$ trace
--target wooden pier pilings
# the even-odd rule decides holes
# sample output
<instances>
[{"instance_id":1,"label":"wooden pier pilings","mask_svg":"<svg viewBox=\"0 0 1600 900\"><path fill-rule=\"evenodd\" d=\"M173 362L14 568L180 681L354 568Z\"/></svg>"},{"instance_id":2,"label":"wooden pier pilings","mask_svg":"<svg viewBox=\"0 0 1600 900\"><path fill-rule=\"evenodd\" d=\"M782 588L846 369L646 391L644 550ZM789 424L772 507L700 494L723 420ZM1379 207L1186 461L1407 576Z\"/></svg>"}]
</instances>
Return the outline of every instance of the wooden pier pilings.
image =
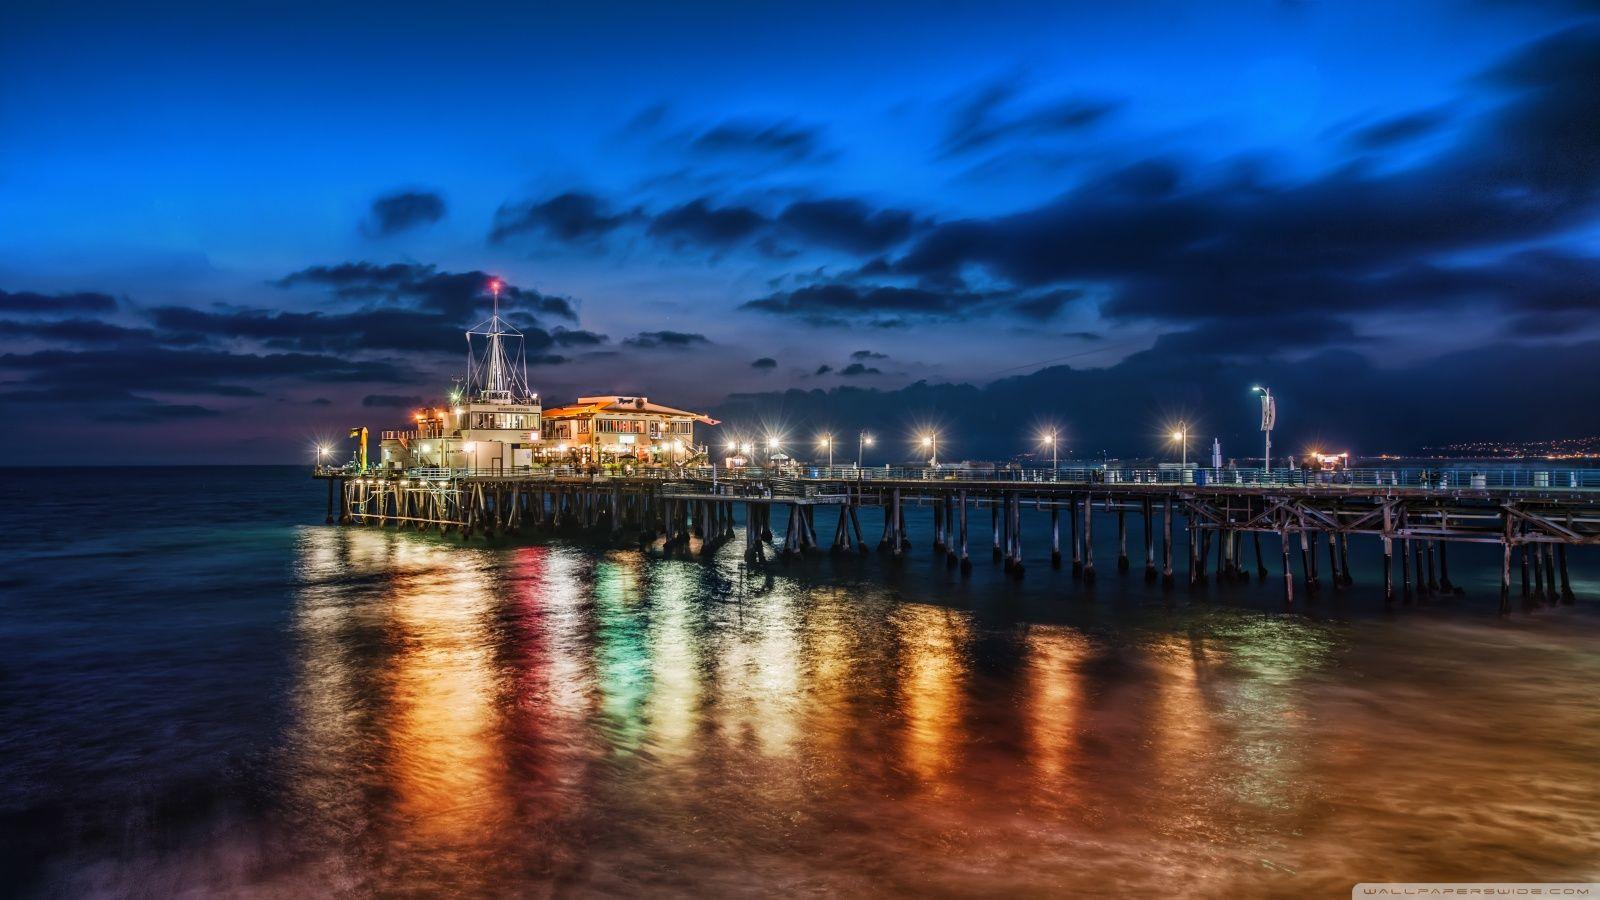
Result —
<instances>
[{"instance_id":1,"label":"wooden pier pilings","mask_svg":"<svg viewBox=\"0 0 1600 900\"><path fill-rule=\"evenodd\" d=\"M621 544L712 554L742 533L743 555L750 562L821 552L868 552L860 516L863 509L878 509L883 524L878 549L897 560L914 550L907 530L906 507L930 507L933 552L949 566L970 574L969 527L972 511L989 508L993 559L1013 578L1025 575L1026 509L1047 515L1050 563L1058 569L1069 552L1072 576L1091 586L1096 578L1095 521L1101 515L1116 525L1116 572L1129 573L1128 516L1137 517L1143 534L1144 580L1174 585L1175 520L1181 516L1189 588L1248 580L1242 537L1250 534L1258 579L1269 575L1261 544L1263 533L1278 538L1284 602L1295 603L1296 556L1303 598L1352 587L1351 537L1374 537L1386 600L1410 603L1461 591L1451 577L1448 548L1452 542L1501 545L1501 610L1511 609L1514 555L1520 567L1521 595L1527 603L1574 603L1566 548L1600 544L1600 493L1543 489L1439 490L1387 487L1256 486L846 478L795 479L768 476L644 478L479 474L427 477L334 471L317 474L328 481L326 522L437 531L466 538L533 532L579 532ZM817 507L836 507L831 539L825 549L817 536ZM1069 550L1061 547L1061 518L1065 517ZM784 527L774 538L774 506ZM1394 583L1397 548L1399 588Z\"/></svg>"}]
</instances>

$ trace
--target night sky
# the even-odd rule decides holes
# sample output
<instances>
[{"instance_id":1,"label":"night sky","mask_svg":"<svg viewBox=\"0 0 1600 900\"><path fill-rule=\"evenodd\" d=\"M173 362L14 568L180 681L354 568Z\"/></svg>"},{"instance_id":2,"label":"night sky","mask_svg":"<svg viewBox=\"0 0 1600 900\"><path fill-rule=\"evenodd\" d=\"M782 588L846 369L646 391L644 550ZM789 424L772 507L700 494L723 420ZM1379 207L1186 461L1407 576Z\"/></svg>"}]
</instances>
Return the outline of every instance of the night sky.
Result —
<instances>
[{"instance_id":1,"label":"night sky","mask_svg":"<svg viewBox=\"0 0 1600 900\"><path fill-rule=\"evenodd\" d=\"M507 307L527 333L531 380L549 405L586 393L637 393L800 438L869 426L882 437L878 461L906 458L913 430L938 426L949 457L1011 455L1054 426L1077 456L1163 454L1162 433L1181 417L1231 455L1259 454L1253 383L1280 395L1280 448L1396 452L1457 440L1570 438L1600 433L1600 23L1591 4L1491 2L1100 3L974 4L569 4L505 10L472 4L8 4L0 19L0 389L13 462L310 462L312 445L356 426L397 427L416 403L441 397L464 367L462 329L485 317L488 276L508 281Z\"/></svg>"}]
</instances>

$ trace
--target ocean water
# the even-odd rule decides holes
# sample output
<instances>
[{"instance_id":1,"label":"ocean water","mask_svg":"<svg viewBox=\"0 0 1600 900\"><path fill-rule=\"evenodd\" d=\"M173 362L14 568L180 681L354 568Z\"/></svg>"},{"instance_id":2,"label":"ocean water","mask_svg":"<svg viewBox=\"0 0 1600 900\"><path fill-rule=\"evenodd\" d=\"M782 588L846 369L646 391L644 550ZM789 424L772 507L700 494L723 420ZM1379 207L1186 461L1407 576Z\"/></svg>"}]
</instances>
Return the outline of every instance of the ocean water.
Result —
<instances>
[{"instance_id":1,"label":"ocean water","mask_svg":"<svg viewBox=\"0 0 1600 900\"><path fill-rule=\"evenodd\" d=\"M935 894L1197 896L1346 896L1357 880L1600 880L1600 557L1572 554L1577 606L1524 608L1498 617L1495 551L1467 548L1450 556L1465 595L1388 608L1379 597L1375 546L1354 542L1357 585L1284 609L1279 580L1166 592L1142 581L1138 527L1129 520L1134 572L1119 576L1108 550L1113 520L1097 523L1099 581L1090 589L1049 567L1046 519L1027 513L1027 577L1007 579L975 540L974 572L965 580L929 553L926 510L911 514L916 550L899 563L875 554L744 566L737 540L711 561L535 540L499 544L322 524L325 493L298 468L8 470L0 480L0 894L27 896L182 896Z\"/></svg>"}]
</instances>

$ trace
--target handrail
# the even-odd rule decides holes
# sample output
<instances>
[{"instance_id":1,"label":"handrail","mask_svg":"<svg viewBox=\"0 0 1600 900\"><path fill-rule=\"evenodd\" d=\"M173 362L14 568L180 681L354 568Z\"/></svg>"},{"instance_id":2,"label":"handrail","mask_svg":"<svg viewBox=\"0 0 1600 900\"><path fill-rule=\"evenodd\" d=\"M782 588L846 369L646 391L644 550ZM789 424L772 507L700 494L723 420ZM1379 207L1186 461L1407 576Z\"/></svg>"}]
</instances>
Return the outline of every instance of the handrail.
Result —
<instances>
[{"instance_id":1,"label":"handrail","mask_svg":"<svg viewBox=\"0 0 1600 900\"><path fill-rule=\"evenodd\" d=\"M789 497L806 496L816 482L855 482L863 484L888 481L986 482L1085 485L1158 485L1218 488L1241 487L1300 487L1326 489L1384 488L1452 492L1515 489L1566 491L1600 491L1600 468L1484 467L1372 467L1329 471L1298 469L1214 468L1080 466L1053 468L1005 466L989 467L944 466L880 467L791 467L779 468L704 466L642 467L627 471L587 471L571 466L498 467L485 469L422 467L400 470L370 469L364 472L354 467L321 465L313 470L319 476L390 477L429 479L496 477L594 482L652 480L666 482L690 481L755 486L766 496Z\"/></svg>"}]
</instances>

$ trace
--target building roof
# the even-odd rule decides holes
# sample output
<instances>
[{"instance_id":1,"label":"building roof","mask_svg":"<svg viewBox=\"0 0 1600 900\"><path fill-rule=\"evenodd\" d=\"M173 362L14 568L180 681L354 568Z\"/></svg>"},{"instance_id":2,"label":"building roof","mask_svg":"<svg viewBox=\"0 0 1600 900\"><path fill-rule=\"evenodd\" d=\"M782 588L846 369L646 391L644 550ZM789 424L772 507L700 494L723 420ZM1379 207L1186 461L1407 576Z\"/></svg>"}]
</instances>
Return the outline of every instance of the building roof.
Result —
<instances>
[{"instance_id":1,"label":"building roof","mask_svg":"<svg viewBox=\"0 0 1600 900\"><path fill-rule=\"evenodd\" d=\"M651 414L668 417L688 417L707 425L716 425L721 423L702 413L697 413L650 402L646 396L605 395L579 398L576 404L545 409L542 416L546 419L556 419L589 416L601 413Z\"/></svg>"}]
</instances>

